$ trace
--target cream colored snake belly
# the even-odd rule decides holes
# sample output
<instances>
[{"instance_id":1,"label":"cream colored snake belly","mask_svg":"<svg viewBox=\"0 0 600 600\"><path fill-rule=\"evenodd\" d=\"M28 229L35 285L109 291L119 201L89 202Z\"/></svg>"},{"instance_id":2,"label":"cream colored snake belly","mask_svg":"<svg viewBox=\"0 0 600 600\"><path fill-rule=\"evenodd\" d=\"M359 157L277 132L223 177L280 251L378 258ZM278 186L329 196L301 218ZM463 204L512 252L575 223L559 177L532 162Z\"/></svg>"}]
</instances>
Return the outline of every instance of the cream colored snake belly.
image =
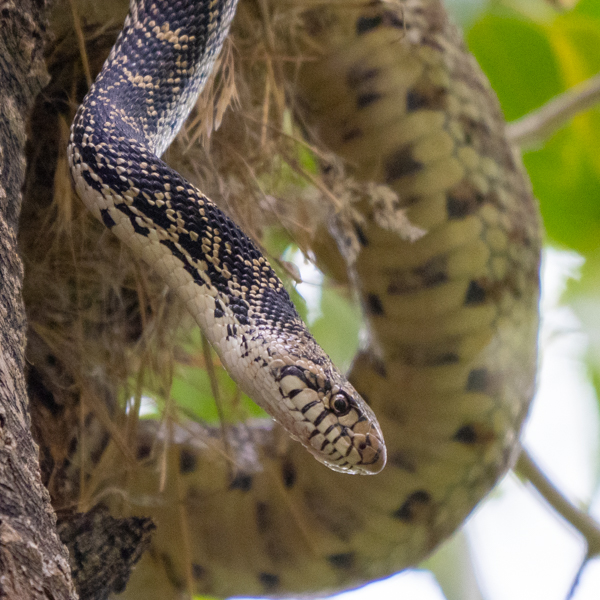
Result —
<instances>
[{"instance_id":1,"label":"cream colored snake belly","mask_svg":"<svg viewBox=\"0 0 600 600\"><path fill-rule=\"evenodd\" d=\"M400 0L396 2L331 2L305 9L302 16L310 50L319 57L288 73L306 135L323 143L345 161L345 173L374 192L339 211L333 227L366 314L369 342L355 359L348 379L376 415L387 444L387 466L374 477L357 477L333 472L317 462L299 445L282 442L279 430L263 423L229 428L225 443L217 432L192 425L168 432L149 422L141 436L138 455L146 459L155 437L169 440L165 486L161 487L158 464L151 459L117 483L122 492L109 502L116 513L151 515L158 526L152 547L134 572L126 598L177 598L191 590L212 595L278 596L322 593L349 588L387 576L419 561L456 528L513 462L519 450L519 433L534 390L538 317L540 226L537 208L518 156L507 142L503 117L493 92L438 0Z\"/></svg>"}]
</instances>

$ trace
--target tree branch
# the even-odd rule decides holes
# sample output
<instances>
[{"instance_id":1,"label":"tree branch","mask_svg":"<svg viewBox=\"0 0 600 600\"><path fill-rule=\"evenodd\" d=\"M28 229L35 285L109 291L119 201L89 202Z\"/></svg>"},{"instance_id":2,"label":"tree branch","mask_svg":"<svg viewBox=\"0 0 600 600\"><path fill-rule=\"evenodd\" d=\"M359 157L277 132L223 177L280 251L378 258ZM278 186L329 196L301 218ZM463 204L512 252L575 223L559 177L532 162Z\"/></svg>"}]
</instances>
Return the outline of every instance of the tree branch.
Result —
<instances>
[{"instance_id":1,"label":"tree branch","mask_svg":"<svg viewBox=\"0 0 600 600\"><path fill-rule=\"evenodd\" d=\"M588 557L600 554L600 525L590 515L573 505L554 485L541 470L529 453L524 448L519 457L515 469L518 474L528 480L548 503L557 512L578 531L582 534L586 541L588 548L587 553Z\"/></svg>"},{"instance_id":2,"label":"tree branch","mask_svg":"<svg viewBox=\"0 0 600 600\"><path fill-rule=\"evenodd\" d=\"M538 146L578 113L591 108L600 101L600 73L568 91L551 100L539 109L508 125L507 134L510 140L524 150Z\"/></svg>"},{"instance_id":3,"label":"tree branch","mask_svg":"<svg viewBox=\"0 0 600 600\"><path fill-rule=\"evenodd\" d=\"M76 514L59 521L58 529L61 539L69 549L74 580L81 600L106 600L111 593L119 593L124 590L133 567L150 544L151 535L155 527L151 519L134 517L117 519L111 516L106 509L96 507L89 512Z\"/></svg>"}]
</instances>

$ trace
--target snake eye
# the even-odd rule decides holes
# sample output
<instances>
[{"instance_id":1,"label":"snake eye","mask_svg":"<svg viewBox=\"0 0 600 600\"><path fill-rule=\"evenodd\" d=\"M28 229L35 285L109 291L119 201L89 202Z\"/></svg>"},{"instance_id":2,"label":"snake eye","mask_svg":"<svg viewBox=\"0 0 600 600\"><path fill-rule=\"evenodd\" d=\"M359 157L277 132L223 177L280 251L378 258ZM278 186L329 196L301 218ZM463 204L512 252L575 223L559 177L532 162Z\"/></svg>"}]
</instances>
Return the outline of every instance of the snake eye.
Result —
<instances>
[{"instance_id":1,"label":"snake eye","mask_svg":"<svg viewBox=\"0 0 600 600\"><path fill-rule=\"evenodd\" d=\"M334 413L339 417L346 415L350 411L351 407L350 401L344 394L338 393L332 399L330 406Z\"/></svg>"}]
</instances>

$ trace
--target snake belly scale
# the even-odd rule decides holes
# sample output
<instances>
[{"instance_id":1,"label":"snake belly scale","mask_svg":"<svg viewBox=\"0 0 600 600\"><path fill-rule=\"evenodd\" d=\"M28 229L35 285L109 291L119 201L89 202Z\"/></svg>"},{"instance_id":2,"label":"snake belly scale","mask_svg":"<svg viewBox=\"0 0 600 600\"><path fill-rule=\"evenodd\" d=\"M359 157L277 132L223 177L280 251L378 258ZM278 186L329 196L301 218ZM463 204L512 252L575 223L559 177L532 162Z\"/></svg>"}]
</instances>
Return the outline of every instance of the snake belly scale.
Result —
<instances>
[{"instance_id":1,"label":"snake belly scale","mask_svg":"<svg viewBox=\"0 0 600 600\"><path fill-rule=\"evenodd\" d=\"M438 0L326 3L304 10L303 21L310 48L319 55L290 76L290 87L299 99L306 133L344 158L348 175L393 195L363 199L338 216L334 230L365 310L370 340L356 357L346 383L300 324L283 288L253 244L199 192L156 159L174 135L225 36L235 7L229 2L195 3L199 21L174 13L189 3L135 1L117 46L74 122L70 148L71 169L79 192L97 217L155 265L172 286L189 295L188 306L204 328L219 327L220 312L238 320L222 325L230 342L212 341L230 372L252 396L286 397L290 411L310 415L302 434L272 401L265 402L279 422L323 462L339 471L379 472L386 458L381 430L387 443L387 466L373 478L352 477L323 468L299 444L282 445L277 429L266 425L230 427L226 444L212 431L192 424L168 434L155 423L144 424L138 451L144 457L156 439L169 437L167 484L163 491L152 459L119 482L128 497L111 502L116 513L151 515L159 526L151 548L133 575L126 594L130 598L181 598L192 590L217 596L314 594L353 587L412 566L449 535L515 460L520 432L535 382L540 226L537 209L518 157L506 140L504 121L495 96ZM175 68L198 69L187 89L174 79L144 72L142 64L182 60L175 50L199 31L205 35L195 63ZM270 383L251 386L229 353L245 339L271 360ZM338 432L347 431L345 446L337 445L314 422L331 418ZM292 342L269 330L275 351L258 342L275 320ZM403 232L400 216L423 232L415 241ZM198 287L216 291L206 305L197 303ZM210 219L210 227L193 225L190 211ZM222 258L227 251L242 258L240 270ZM184 192L191 205L173 205L173 192ZM160 250L144 255L149 238ZM260 336L250 337L247 327L262 328ZM190 279L180 280L181 264ZM230 461L239 467L232 479Z\"/></svg>"}]
</instances>

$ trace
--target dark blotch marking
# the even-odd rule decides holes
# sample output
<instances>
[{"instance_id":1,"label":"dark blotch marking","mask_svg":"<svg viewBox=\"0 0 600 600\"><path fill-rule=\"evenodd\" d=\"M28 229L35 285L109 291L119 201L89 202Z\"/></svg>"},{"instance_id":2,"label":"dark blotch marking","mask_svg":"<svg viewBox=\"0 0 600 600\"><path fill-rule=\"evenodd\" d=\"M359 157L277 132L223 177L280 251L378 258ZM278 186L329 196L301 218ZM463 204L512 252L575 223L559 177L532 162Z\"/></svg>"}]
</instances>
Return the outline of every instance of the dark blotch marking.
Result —
<instances>
[{"instance_id":1,"label":"dark blotch marking","mask_svg":"<svg viewBox=\"0 0 600 600\"><path fill-rule=\"evenodd\" d=\"M371 362L374 372L384 379L387 378L387 369L385 364L383 360L376 356L373 356Z\"/></svg>"},{"instance_id":2,"label":"dark blotch marking","mask_svg":"<svg viewBox=\"0 0 600 600\"><path fill-rule=\"evenodd\" d=\"M446 257L442 256L440 257L435 257L420 267L414 269L414 274L420 278L423 287L428 288L432 288L448 281L447 268L447 261Z\"/></svg>"},{"instance_id":3,"label":"dark blotch marking","mask_svg":"<svg viewBox=\"0 0 600 600\"><path fill-rule=\"evenodd\" d=\"M91 426L95 418L95 416L92 411L85 416L84 424L85 422L85 427L87 428Z\"/></svg>"},{"instance_id":4,"label":"dark blotch marking","mask_svg":"<svg viewBox=\"0 0 600 600\"><path fill-rule=\"evenodd\" d=\"M492 428L484 424L478 423L467 423L459 428L453 436L453 440L468 446L472 446L476 444L483 444L495 442L497 436Z\"/></svg>"},{"instance_id":5,"label":"dark blotch marking","mask_svg":"<svg viewBox=\"0 0 600 600\"><path fill-rule=\"evenodd\" d=\"M372 82L379 74L379 69L375 68L371 68L365 69L359 65L351 68L346 77L346 83L350 89L355 89L362 85Z\"/></svg>"},{"instance_id":6,"label":"dark blotch marking","mask_svg":"<svg viewBox=\"0 0 600 600\"><path fill-rule=\"evenodd\" d=\"M328 562L336 569L347 570L353 569L355 560L355 555L351 552L346 553L341 553L329 555L327 558Z\"/></svg>"},{"instance_id":7,"label":"dark blotch marking","mask_svg":"<svg viewBox=\"0 0 600 600\"><path fill-rule=\"evenodd\" d=\"M456 441L467 445L471 445L477 443L477 434L475 428L469 424L460 427L454 435L453 438Z\"/></svg>"},{"instance_id":8,"label":"dark blotch marking","mask_svg":"<svg viewBox=\"0 0 600 600\"><path fill-rule=\"evenodd\" d=\"M196 563L192 563L192 573L194 580L198 580L203 578L206 572L205 568L200 565L201 564Z\"/></svg>"},{"instance_id":9,"label":"dark blotch marking","mask_svg":"<svg viewBox=\"0 0 600 600\"><path fill-rule=\"evenodd\" d=\"M447 365L456 364L460 362L460 356L456 353L452 352L448 352L435 357L431 362L431 366Z\"/></svg>"},{"instance_id":10,"label":"dark blotch marking","mask_svg":"<svg viewBox=\"0 0 600 600\"><path fill-rule=\"evenodd\" d=\"M484 392L487 390L489 381L489 374L486 368L478 368L470 371L467 381L466 390L472 392Z\"/></svg>"},{"instance_id":11,"label":"dark blotch marking","mask_svg":"<svg viewBox=\"0 0 600 600\"><path fill-rule=\"evenodd\" d=\"M447 266L447 256L444 255L440 256L436 256L420 266L410 269L391 270L390 275L390 281L387 288L388 295L400 295L413 292L425 288L432 288L442 284L448 281Z\"/></svg>"},{"instance_id":12,"label":"dark blotch marking","mask_svg":"<svg viewBox=\"0 0 600 600\"><path fill-rule=\"evenodd\" d=\"M401 505L399 509L393 513L394 518L398 519L405 522L413 522L431 502L431 497L429 493L423 490L418 490L409 495L405 502Z\"/></svg>"},{"instance_id":13,"label":"dark blotch marking","mask_svg":"<svg viewBox=\"0 0 600 600\"><path fill-rule=\"evenodd\" d=\"M244 473L238 473L233 479L230 484L229 489L234 490L238 490L246 492L252 488L252 484L253 480L251 475Z\"/></svg>"},{"instance_id":14,"label":"dark blotch marking","mask_svg":"<svg viewBox=\"0 0 600 600\"><path fill-rule=\"evenodd\" d=\"M184 449L180 452L179 463L180 473L184 474L186 473L195 472L197 464L197 459L195 455L188 450Z\"/></svg>"},{"instance_id":15,"label":"dark blotch marking","mask_svg":"<svg viewBox=\"0 0 600 600\"><path fill-rule=\"evenodd\" d=\"M381 26L403 29L409 29L408 24L406 27L403 19L393 11L385 11L381 14L372 16L364 16L359 18L356 23L356 34L359 36L376 29Z\"/></svg>"},{"instance_id":16,"label":"dark blotch marking","mask_svg":"<svg viewBox=\"0 0 600 600\"><path fill-rule=\"evenodd\" d=\"M368 294L366 299L367 301L367 305L369 314L376 315L384 315L384 310L382 302L379 296L375 294Z\"/></svg>"},{"instance_id":17,"label":"dark blotch marking","mask_svg":"<svg viewBox=\"0 0 600 600\"><path fill-rule=\"evenodd\" d=\"M373 17L361 17L357 20L356 25L356 34L361 35L369 31L373 30L377 28L383 24L383 15L378 15Z\"/></svg>"},{"instance_id":18,"label":"dark blotch marking","mask_svg":"<svg viewBox=\"0 0 600 600\"><path fill-rule=\"evenodd\" d=\"M446 206L449 220L462 219L474 212L473 206L459 198L458 198L449 194L448 193Z\"/></svg>"},{"instance_id":19,"label":"dark blotch marking","mask_svg":"<svg viewBox=\"0 0 600 600\"><path fill-rule=\"evenodd\" d=\"M385 175L387 183L391 183L400 178L409 175L419 172L423 168L422 164L412 158L410 147L403 147L388 157L385 161Z\"/></svg>"},{"instance_id":20,"label":"dark blotch marking","mask_svg":"<svg viewBox=\"0 0 600 600\"><path fill-rule=\"evenodd\" d=\"M265 533L265 531L269 529L270 523L270 513L268 504L264 502L260 501L256 503L256 522L259 533Z\"/></svg>"},{"instance_id":21,"label":"dark blotch marking","mask_svg":"<svg viewBox=\"0 0 600 600\"><path fill-rule=\"evenodd\" d=\"M284 461L282 465L282 477L285 488L289 489L293 487L296 483L297 477L296 469L294 465L291 461Z\"/></svg>"},{"instance_id":22,"label":"dark blotch marking","mask_svg":"<svg viewBox=\"0 0 600 600\"><path fill-rule=\"evenodd\" d=\"M343 133L341 137L341 141L344 143L347 143L362 136L363 134L362 130L361 129L357 127Z\"/></svg>"},{"instance_id":23,"label":"dark blotch marking","mask_svg":"<svg viewBox=\"0 0 600 600\"><path fill-rule=\"evenodd\" d=\"M110 229L116 225L115 221L113 219L110 215L108 209L101 209L100 211L102 220L105 226Z\"/></svg>"},{"instance_id":24,"label":"dark blotch marking","mask_svg":"<svg viewBox=\"0 0 600 600\"><path fill-rule=\"evenodd\" d=\"M464 305L476 305L481 304L485 301L486 297L486 291L476 280L472 280L469 285L466 295Z\"/></svg>"},{"instance_id":25,"label":"dark blotch marking","mask_svg":"<svg viewBox=\"0 0 600 600\"><path fill-rule=\"evenodd\" d=\"M27 378L28 391L30 395L35 397L39 401L51 412L54 417L57 417L64 412L64 407L56 402L54 395L46 386L40 373L37 368L31 366Z\"/></svg>"},{"instance_id":26,"label":"dark blotch marking","mask_svg":"<svg viewBox=\"0 0 600 600\"><path fill-rule=\"evenodd\" d=\"M360 225L359 225L355 223L353 225L358 240L361 246L366 247L369 243L367 238L363 230Z\"/></svg>"},{"instance_id":27,"label":"dark blotch marking","mask_svg":"<svg viewBox=\"0 0 600 600\"><path fill-rule=\"evenodd\" d=\"M267 592L271 592L275 590L279 585L279 577L276 575L271 573L261 572L258 577L261 583L264 587Z\"/></svg>"},{"instance_id":28,"label":"dark blotch marking","mask_svg":"<svg viewBox=\"0 0 600 600\"><path fill-rule=\"evenodd\" d=\"M400 344L396 346L395 356L398 360L402 360L407 366L436 366L448 364L455 364L460 362L460 355L455 349L456 344L455 341L449 341L441 347L424 348L408 344Z\"/></svg>"},{"instance_id":29,"label":"dark blotch marking","mask_svg":"<svg viewBox=\"0 0 600 600\"><path fill-rule=\"evenodd\" d=\"M448 277L447 273L443 272L438 272L436 273L428 274L424 274L423 279L423 286L428 289L428 288L432 288L447 282L448 281Z\"/></svg>"},{"instance_id":30,"label":"dark blotch marking","mask_svg":"<svg viewBox=\"0 0 600 600\"><path fill-rule=\"evenodd\" d=\"M470 182L464 180L448 192L446 204L447 213L449 219L462 219L478 211L486 199Z\"/></svg>"},{"instance_id":31,"label":"dark blotch marking","mask_svg":"<svg viewBox=\"0 0 600 600\"><path fill-rule=\"evenodd\" d=\"M68 446L68 454L71 455L75 454L76 451L78 446L78 439L76 435L74 435L70 440Z\"/></svg>"},{"instance_id":32,"label":"dark blotch marking","mask_svg":"<svg viewBox=\"0 0 600 600\"><path fill-rule=\"evenodd\" d=\"M388 461L390 465L409 473L416 473L417 471L416 463L403 451L396 451L389 455Z\"/></svg>"},{"instance_id":33,"label":"dark blotch marking","mask_svg":"<svg viewBox=\"0 0 600 600\"><path fill-rule=\"evenodd\" d=\"M136 456L139 461L149 458L151 453L151 449L152 449L151 445L146 443L142 443L137 447L137 451Z\"/></svg>"},{"instance_id":34,"label":"dark blotch marking","mask_svg":"<svg viewBox=\"0 0 600 600\"><path fill-rule=\"evenodd\" d=\"M383 96L377 92L367 92L356 97L356 105L358 110L365 108L369 106L381 98Z\"/></svg>"},{"instance_id":35,"label":"dark blotch marking","mask_svg":"<svg viewBox=\"0 0 600 600\"><path fill-rule=\"evenodd\" d=\"M444 110L446 107L447 89L442 87L430 84L416 89L409 90L406 97L407 111L412 112L422 109L435 110Z\"/></svg>"},{"instance_id":36,"label":"dark blotch marking","mask_svg":"<svg viewBox=\"0 0 600 600\"><path fill-rule=\"evenodd\" d=\"M383 16L384 18L385 25L393 28L402 29L410 29L409 23L405 23L403 18L394 12L390 11L386 11Z\"/></svg>"}]
</instances>

